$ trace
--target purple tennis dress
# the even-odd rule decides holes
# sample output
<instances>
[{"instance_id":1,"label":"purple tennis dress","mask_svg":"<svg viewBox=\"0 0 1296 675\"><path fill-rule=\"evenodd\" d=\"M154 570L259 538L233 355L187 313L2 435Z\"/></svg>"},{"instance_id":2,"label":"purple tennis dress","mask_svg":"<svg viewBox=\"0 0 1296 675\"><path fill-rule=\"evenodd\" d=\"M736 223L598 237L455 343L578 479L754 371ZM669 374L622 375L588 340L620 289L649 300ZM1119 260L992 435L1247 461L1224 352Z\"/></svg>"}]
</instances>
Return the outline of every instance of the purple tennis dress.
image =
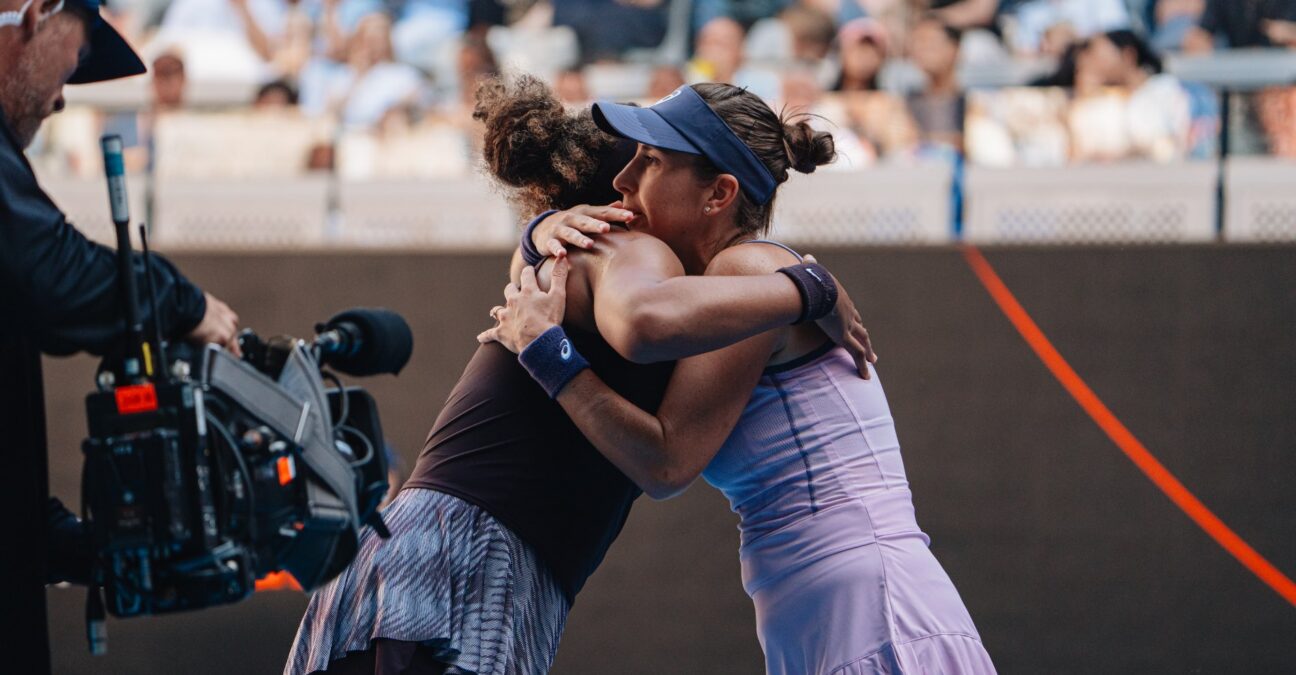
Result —
<instances>
[{"instance_id":1,"label":"purple tennis dress","mask_svg":"<svg viewBox=\"0 0 1296 675\"><path fill-rule=\"evenodd\" d=\"M828 346L797 361L766 370L733 433L702 475L725 494L740 519L742 580L755 605L759 640L771 675L847 675L880 673L977 674L996 672L955 586L928 548L929 539L918 527L890 411L878 375L863 381L846 351Z\"/></svg>"}]
</instances>

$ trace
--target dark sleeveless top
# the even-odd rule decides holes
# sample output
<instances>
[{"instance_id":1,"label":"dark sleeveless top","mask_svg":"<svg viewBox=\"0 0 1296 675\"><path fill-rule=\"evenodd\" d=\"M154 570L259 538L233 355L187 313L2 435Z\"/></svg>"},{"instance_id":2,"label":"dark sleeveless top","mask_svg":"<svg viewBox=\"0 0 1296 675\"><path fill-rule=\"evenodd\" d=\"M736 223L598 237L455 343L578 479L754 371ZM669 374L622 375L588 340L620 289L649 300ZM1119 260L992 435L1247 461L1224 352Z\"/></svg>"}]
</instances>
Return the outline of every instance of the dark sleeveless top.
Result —
<instances>
[{"instance_id":1,"label":"dark sleeveless top","mask_svg":"<svg viewBox=\"0 0 1296 675\"><path fill-rule=\"evenodd\" d=\"M496 342L479 348L451 393L404 488L428 488L449 494L483 508L532 547L571 602L620 532L640 490L588 442L557 403L552 401L517 361L517 357ZM566 326L570 338L595 371L612 389L645 411L657 411L674 363L635 365L623 359L599 336Z\"/></svg>"}]
</instances>

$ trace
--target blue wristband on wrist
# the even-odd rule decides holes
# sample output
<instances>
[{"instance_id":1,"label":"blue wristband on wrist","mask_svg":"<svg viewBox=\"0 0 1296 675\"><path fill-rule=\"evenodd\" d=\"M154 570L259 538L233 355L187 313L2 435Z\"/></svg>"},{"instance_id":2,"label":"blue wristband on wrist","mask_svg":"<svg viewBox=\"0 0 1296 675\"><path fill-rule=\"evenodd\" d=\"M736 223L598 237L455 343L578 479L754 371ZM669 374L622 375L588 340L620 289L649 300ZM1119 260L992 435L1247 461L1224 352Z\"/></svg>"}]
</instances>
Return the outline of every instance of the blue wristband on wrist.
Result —
<instances>
[{"instance_id":1,"label":"blue wristband on wrist","mask_svg":"<svg viewBox=\"0 0 1296 675\"><path fill-rule=\"evenodd\" d=\"M518 358L521 364L541 386L551 398L556 398L567 383L583 370L589 367L588 361L577 352L561 326L554 326L543 333L522 350Z\"/></svg>"},{"instance_id":2,"label":"blue wristband on wrist","mask_svg":"<svg viewBox=\"0 0 1296 675\"><path fill-rule=\"evenodd\" d=\"M794 325L815 321L830 314L835 307L838 297L838 289L832 276L820 265L812 263L803 263L783 268L776 270L789 277L797 287L803 303L802 313Z\"/></svg>"},{"instance_id":3,"label":"blue wristband on wrist","mask_svg":"<svg viewBox=\"0 0 1296 675\"><path fill-rule=\"evenodd\" d=\"M520 244L523 258L526 264L533 267L538 265L544 261L546 256L539 251L534 242L532 237L535 229L545 218L557 212L557 210L550 210L542 213L535 217L526 227L523 232Z\"/></svg>"}]
</instances>

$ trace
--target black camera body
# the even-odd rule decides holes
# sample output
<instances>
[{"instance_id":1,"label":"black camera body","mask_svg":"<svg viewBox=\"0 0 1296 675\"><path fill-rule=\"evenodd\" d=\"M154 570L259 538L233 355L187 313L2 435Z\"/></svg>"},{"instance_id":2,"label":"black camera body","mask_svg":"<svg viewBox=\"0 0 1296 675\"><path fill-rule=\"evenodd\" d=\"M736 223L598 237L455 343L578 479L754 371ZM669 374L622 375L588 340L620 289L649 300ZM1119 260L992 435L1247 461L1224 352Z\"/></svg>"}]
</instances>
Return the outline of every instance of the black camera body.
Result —
<instances>
[{"instance_id":1,"label":"black camera body","mask_svg":"<svg viewBox=\"0 0 1296 675\"><path fill-rule=\"evenodd\" d=\"M387 457L376 405L364 389L345 386L323 367L354 375L397 374L409 360L413 345L411 329L401 316L384 309L350 309L317 326L311 342L284 336L264 341L249 330L238 336L242 359L212 344L203 349L163 342L145 227L140 226L145 297L152 308L151 335L146 336L130 236L121 138L108 134L101 139L112 219L116 228L118 281L126 328L116 357L106 359L97 378L98 391L87 396L88 439L83 442L82 514L91 536L90 592L87 597L87 628L92 654L105 651L104 606L118 617L160 614L233 603L254 592L256 579L280 570L290 573L304 590L313 589L339 574L355 556L363 525L389 536L377 508L387 490Z\"/></svg>"},{"instance_id":2,"label":"black camera body","mask_svg":"<svg viewBox=\"0 0 1296 675\"><path fill-rule=\"evenodd\" d=\"M386 535L377 508L387 490L387 460L377 408L372 397L361 387L345 387L321 367L332 359L327 337L308 342L282 336L265 342L247 330L239 337L245 356L241 359L213 345L194 353L174 352L165 377L131 378L119 385L120 368L105 368L99 375L100 390L86 397L89 437L84 443L82 499L93 540L96 583L103 586L108 611L119 617L166 613L237 602L254 592L255 580L277 570L287 571L308 591L334 577L355 557L360 528L367 523ZM393 343L389 335L377 335L366 348L404 352L400 365L409 357L408 327L395 315L384 310L354 310L338 317L376 316L404 331ZM325 387L325 376L337 384Z\"/></svg>"}]
</instances>

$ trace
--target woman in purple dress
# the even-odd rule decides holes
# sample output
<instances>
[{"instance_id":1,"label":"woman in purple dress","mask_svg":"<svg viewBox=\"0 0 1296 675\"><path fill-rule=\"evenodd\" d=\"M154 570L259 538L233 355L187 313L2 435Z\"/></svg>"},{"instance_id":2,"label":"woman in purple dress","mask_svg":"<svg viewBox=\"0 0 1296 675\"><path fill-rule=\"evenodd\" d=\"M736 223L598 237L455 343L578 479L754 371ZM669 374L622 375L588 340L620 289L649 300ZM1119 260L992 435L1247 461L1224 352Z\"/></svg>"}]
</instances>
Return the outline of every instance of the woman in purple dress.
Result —
<instances>
[{"instance_id":1,"label":"woman in purple dress","mask_svg":"<svg viewBox=\"0 0 1296 675\"><path fill-rule=\"evenodd\" d=\"M756 609L758 633L770 673L992 673L995 669L952 582L928 549L929 540L917 524L891 415L879 379L859 371L860 366L810 322L776 329L713 352L679 360L655 414L634 406L585 369L562 338L563 290L542 291L526 277L523 286L506 290L507 306L492 311L501 324L482 335L515 350L536 379L556 392L556 400L594 446L650 496L664 499L680 493L700 474L725 493L740 518L742 579ZM705 84L682 88L648 109L596 103L594 117L603 130L640 142L637 155L613 181L625 208L635 214L629 226L665 241L691 275L747 275L783 271L797 282L808 307L826 301L833 287L813 274L797 276L798 255L786 247L757 238L769 227L774 192L792 169L807 173L834 157L831 135L780 119L756 96L730 85Z\"/></svg>"}]
</instances>

